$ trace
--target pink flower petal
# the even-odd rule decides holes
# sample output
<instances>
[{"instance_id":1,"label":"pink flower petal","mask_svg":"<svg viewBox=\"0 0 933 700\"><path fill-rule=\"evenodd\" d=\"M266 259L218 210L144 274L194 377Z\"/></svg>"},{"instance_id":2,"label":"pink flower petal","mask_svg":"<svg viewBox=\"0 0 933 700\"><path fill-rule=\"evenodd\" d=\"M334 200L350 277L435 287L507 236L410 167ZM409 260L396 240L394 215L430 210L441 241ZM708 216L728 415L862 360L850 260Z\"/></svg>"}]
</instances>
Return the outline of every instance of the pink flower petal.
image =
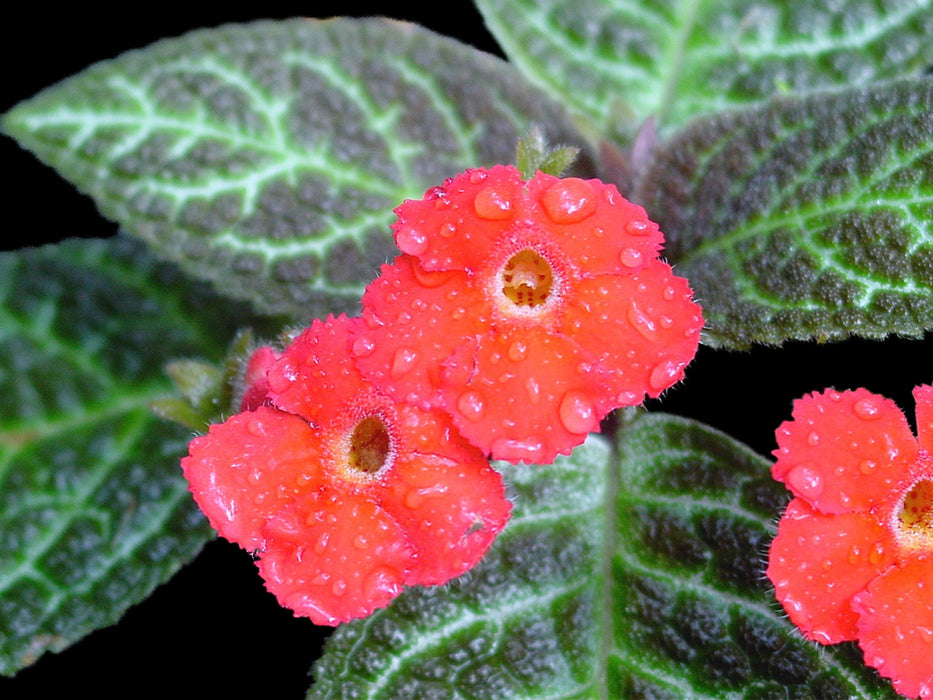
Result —
<instances>
[{"instance_id":1,"label":"pink flower petal","mask_svg":"<svg viewBox=\"0 0 933 700\"><path fill-rule=\"evenodd\" d=\"M889 532L871 518L857 514L826 515L813 510L803 499L797 498L790 502L779 524L778 532L770 548L767 576L775 587L776 595L794 624L798 626L807 638L826 644L855 639L857 616L851 607L851 598L894 562L896 547Z\"/></svg>"},{"instance_id":2,"label":"pink flower petal","mask_svg":"<svg viewBox=\"0 0 933 700\"><path fill-rule=\"evenodd\" d=\"M905 478L918 454L918 445L903 414L893 401L860 388L853 391L838 392L833 390L808 395L794 402L793 420L785 422L777 431L778 448L774 453L778 460L771 469L774 478L785 483L793 493L824 513L836 513L866 511L879 504L887 505L892 489Z\"/></svg>"}]
</instances>

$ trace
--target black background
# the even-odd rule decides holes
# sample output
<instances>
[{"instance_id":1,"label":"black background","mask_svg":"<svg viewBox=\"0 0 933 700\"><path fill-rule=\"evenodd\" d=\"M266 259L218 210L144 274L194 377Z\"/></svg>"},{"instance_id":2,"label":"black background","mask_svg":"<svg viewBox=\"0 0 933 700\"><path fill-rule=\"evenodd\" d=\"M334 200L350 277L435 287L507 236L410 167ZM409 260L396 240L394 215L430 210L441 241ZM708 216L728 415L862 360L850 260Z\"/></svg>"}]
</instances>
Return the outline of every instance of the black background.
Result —
<instances>
[{"instance_id":1,"label":"black background","mask_svg":"<svg viewBox=\"0 0 933 700\"><path fill-rule=\"evenodd\" d=\"M0 700L35 698L86 691L99 698L148 696L302 698L309 685L309 666L319 654L325 632L281 609L264 589L249 555L220 539L207 545L200 556L143 602L129 610L117 626L97 631L60 654L48 654L12 679L0 678ZM174 8L161 4L124 4L106 13L87 5L52 11L40 3L4 11L0 40L3 77L0 86L0 112L93 63L196 28L263 18L380 14L413 21L491 52L499 52L473 5L464 1L426 5L407 1L399 3L328 2L283 6L268 2L249 10L201 10L196 2ZM765 455L774 448L774 429L789 416L793 398L831 386L841 389L863 386L896 399L912 420L911 387L933 381L930 341L889 340L884 342L852 341L822 345L798 343L740 353L702 349L683 383L649 407L698 418L733 435ZM99 216L93 203L7 138L0 137L3 248L10 249L78 236L111 236L118 227Z\"/></svg>"}]
</instances>

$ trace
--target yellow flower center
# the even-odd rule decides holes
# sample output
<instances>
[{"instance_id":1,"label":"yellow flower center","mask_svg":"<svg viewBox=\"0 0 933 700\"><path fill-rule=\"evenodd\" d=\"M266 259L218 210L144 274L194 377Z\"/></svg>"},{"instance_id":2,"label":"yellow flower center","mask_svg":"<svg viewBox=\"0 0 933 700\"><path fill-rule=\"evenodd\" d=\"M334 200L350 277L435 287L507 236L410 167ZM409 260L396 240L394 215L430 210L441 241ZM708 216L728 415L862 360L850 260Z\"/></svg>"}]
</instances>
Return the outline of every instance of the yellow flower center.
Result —
<instances>
[{"instance_id":1,"label":"yellow flower center","mask_svg":"<svg viewBox=\"0 0 933 700\"><path fill-rule=\"evenodd\" d=\"M347 464L349 475L366 479L375 476L390 463L393 453L391 436L382 420L377 416L372 415L364 418L356 425L349 437L346 454Z\"/></svg>"},{"instance_id":2,"label":"yellow flower center","mask_svg":"<svg viewBox=\"0 0 933 700\"><path fill-rule=\"evenodd\" d=\"M526 249L517 253L510 258L502 270L502 293L516 306L538 307L546 303L551 293L554 279L551 267L546 259L533 250Z\"/></svg>"},{"instance_id":3,"label":"yellow flower center","mask_svg":"<svg viewBox=\"0 0 933 700\"><path fill-rule=\"evenodd\" d=\"M933 550L933 478L924 478L915 483L904 496L895 518L895 525L901 545L909 549L916 549Z\"/></svg>"}]
</instances>

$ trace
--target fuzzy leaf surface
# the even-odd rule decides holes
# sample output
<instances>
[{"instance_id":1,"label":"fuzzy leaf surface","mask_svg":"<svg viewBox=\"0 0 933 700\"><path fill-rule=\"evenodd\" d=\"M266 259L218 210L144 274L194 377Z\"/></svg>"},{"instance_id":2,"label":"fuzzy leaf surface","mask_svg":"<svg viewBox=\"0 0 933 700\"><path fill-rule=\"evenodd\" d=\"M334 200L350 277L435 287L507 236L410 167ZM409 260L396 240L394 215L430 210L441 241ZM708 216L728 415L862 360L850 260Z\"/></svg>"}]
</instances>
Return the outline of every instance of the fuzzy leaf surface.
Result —
<instances>
[{"instance_id":1,"label":"fuzzy leaf surface","mask_svg":"<svg viewBox=\"0 0 933 700\"><path fill-rule=\"evenodd\" d=\"M559 0L477 0L488 26L509 57L529 79L569 106L592 135L611 138L624 145L647 118L654 117L665 134L698 115L754 106L779 93L805 93L817 89L840 88L919 73L933 61L933 14L930 0L827 2L820 0L771 1L747 0L583 0L570 3Z\"/></svg>"},{"instance_id":2,"label":"fuzzy leaf surface","mask_svg":"<svg viewBox=\"0 0 933 700\"><path fill-rule=\"evenodd\" d=\"M698 121L662 146L634 196L655 216L666 236L666 254L693 286L709 324L708 343L741 349L754 342L777 344L789 339L837 340L853 335L876 339L892 334L918 338L933 325L933 79L919 79L802 98L780 98L756 110L725 114Z\"/></svg>"},{"instance_id":3,"label":"fuzzy leaf surface","mask_svg":"<svg viewBox=\"0 0 933 700\"><path fill-rule=\"evenodd\" d=\"M248 320L243 308L219 302L203 283L193 286L168 265L157 262L140 242L119 236L111 240L71 240L59 245L0 254L0 389L5 399L0 405L0 674L13 674L49 650L58 651L95 629L110 624L195 555L212 533L189 495L178 464L191 431L158 419L149 411L149 402L170 390L161 368L168 359L191 355L220 360L235 326Z\"/></svg>"},{"instance_id":4,"label":"fuzzy leaf surface","mask_svg":"<svg viewBox=\"0 0 933 700\"><path fill-rule=\"evenodd\" d=\"M98 64L15 107L3 119L3 129L95 200L101 212L197 277L210 280L227 296L248 300L264 313L288 314L299 321L342 311L355 312L363 286L374 277L379 265L397 254L389 231L393 207L469 167L512 161L519 135L536 120L553 142L579 142L562 111L504 61L416 26L381 19L343 19L323 21L304 19L236 25L198 31Z\"/></svg>"},{"instance_id":5,"label":"fuzzy leaf surface","mask_svg":"<svg viewBox=\"0 0 933 700\"><path fill-rule=\"evenodd\" d=\"M315 699L345 698L623 698L884 697L893 697L890 687L862 665L860 652L851 644L819 649L802 638L779 608L763 574L764 555L785 500L784 488L770 479L768 462L727 436L693 421L663 414L642 414L623 428L617 452L603 439L593 436L572 454L546 466L502 466L515 504L514 517L482 563L469 574L443 587L408 590L390 607L367 619L339 627L313 672L317 681L307 697Z\"/></svg>"}]
</instances>

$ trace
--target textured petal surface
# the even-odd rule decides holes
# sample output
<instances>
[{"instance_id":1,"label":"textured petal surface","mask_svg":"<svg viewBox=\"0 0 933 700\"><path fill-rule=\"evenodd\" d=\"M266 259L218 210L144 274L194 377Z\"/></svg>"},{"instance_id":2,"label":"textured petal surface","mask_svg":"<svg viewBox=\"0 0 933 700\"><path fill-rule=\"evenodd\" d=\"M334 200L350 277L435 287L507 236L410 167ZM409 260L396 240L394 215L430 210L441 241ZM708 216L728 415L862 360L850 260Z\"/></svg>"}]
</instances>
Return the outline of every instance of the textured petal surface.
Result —
<instances>
[{"instance_id":1,"label":"textured petal surface","mask_svg":"<svg viewBox=\"0 0 933 700\"><path fill-rule=\"evenodd\" d=\"M466 273L456 271L427 273L420 269L413 257L401 255L392 264L383 266L379 277L368 286L363 297L363 322L354 326L351 343L353 357L358 368L367 379L398 401L412 402L425 408L440 406L439 388L441 363L465 340L487 331L488 314L484 313L484 299L469 285Z\"/></svg>"},{"instance_id":2,"label":"textured petal surface","mask_svg":"<svg viewBox=\"0 0 933 700\"><path fill-rule=\"evenodd\" d=\"M333 625L367 615L386 605L401 592L406 573L413 564L413 552L400 526L370 499L359 493L330 491L314 492L277 513L262 530L269 547L260 555L258 565L267 587L283 605L321 625Z\"/></svg>"},{"instance_id":3,"label":"textured petal surface","mask_svg":"<svg viewBox=\"0 0 933 700\"><path fill-rule=\"evenodd\" d=\"M920 446L929 453L933 453L933 386L929 385L916 386L913 392L916 408L916 416L918 439Z\"/></svg>"},{"instance_id":4,"label":"textured petal surface","mask_svg":"<svg viewBox=\"0 0 933 700\"><path fill-rule=\"evenodd\" d=\"M443 375L445 408L453 417L454 423L468 440L493 458L514 462L549 463L559 454L567 454L590 433L599 430L599 422L603 417L597 407L597 397L603 376L587 359L580 347L564 337L543 331L533 330L510 334L491 334L464 344L445 363Z\"/></svg>"},{"instance_id":5,"label":"textured petal surface","mask_svg":"<svg viewBox=\"0 0 933 700\"><path fill-rule=\"evenodd\" d=\"M472 270L480 264L492 244L515 223L521 212L524 184L518 171L512 166L497 165L489 169L474 169L468 170L446 181L443 185L429 189L422 200L408 200L394 210L399 220L393 225L396 243L402 252L417 257L425 270Z\"/></svg>"},{"instance_id":6,"label":"textured petal surface","mask_svg":"<svg viewBox=\"0 0 933 700\"><path fill-rule=\"evenodd\" d=\"M348 399L358 393L371 391L349 357L350 332L354 325L361 322L359 318L340 316L326 321L314 320L309 328L296 337L268 373L270 397L275 405L285 411L296 414L317 425L325 424L342 413L345 409Z\"/></svg>"},{"instance_id":7,"label":"textured petal surface","mask_svg":"<svg viewBox=\"0 0 933 700\"><path fill-rule=\"evenodd\" d=\"M182 459L181 465L194 498L213 526L224 537L249 550L262 549L265 543L259 531L266 520L294 500L298 494L318 488L323 480L322 458L318 441L312 428L298 417L261 405L256 411L237 414L221 424L212 425L207 435L196 438L189 443L189 455Z\"/></svg>"},{"instance_id":8,"label":"textured petal surface","mask_svg":"<svg viewBox=\"0 0 933 700\"><path fill-rule=\"evenodd\" d=\"M415 455L395 466L381 494L381 504L404 529L416 552L416 565L406 579L406 584L440 584L460 575L477 564L508 520L512 505L505 497L504 484L499 473L492 469L479 451L465 445L458 458L434 455Z\"/></svg>"},{"instance_id":9,"label":"textured petal surface","mask_svg":"<svg viewBox=\"0 0 933 700\"><path fill-rule=\"evenodd\" d=\"M624 274L637 270L655 259L663 244L663 237L656 223L649 220L644 209L622 197L615 186L594 179L560 178L539 173L528 185L526 218L545 227L551 238L585 275Z\"/></svg>"},{"instance_id":10,"label":"textured petal surface","mask_svg":"<svg viewBox=\"0 0 933 700\"><path fill-rule=\"evenodd\" d=\"M776 433L778 448L774 453L778 460L771 469L774 478L785 483L792 492L823 512L834 513L865 511L889 498L889 494L905 477L918 453L918 445L902 412L893 401L860 388L854 391L813 393L794 402L793 420L783 423Z\"/></svg>"},{"instance_id":11,"label":"textured petal surface","mask_svg":"<svg viewBox=\"0 0 933 700\"><path fill-rule=\"evenodd\" d=\"M779 524L778 533L771 545L767 575L775 587L776 596L791 619L808 638L826 644L855 639L857 635L857 616L851 606L852 597L863 590L870 581L893 564L896 547L889 533L882 525L861 514L825 515L814 510L802 499L796 498L790 502Z\"/></svg>"},{"instance_id":12,"label":"textured petal surface","mask_svg":"<svg viewBox=\"0 0 933 700\"><path fill-rule=\"evenodd\" d=\"M859 643L864 652L866 663L875 668L884 676L890 678L896 690L907 697L933 698L933 552L925 556L912 558L903 565L893 568L871 582L866 591L856 596L853 605L858 614Z\"/></svg>"},{"instance_id":13,"label":"textured petal surface","mask_svg":"<svg viewBox=\"0 0 933 700\"><path fill-rule=\"evenodd\" d=\"M641 403L646 393L654 398L683 378L684 368L693 358L698 347L703 321L701 309L692 299L692 293L685 280L674 275L668 264L655 260L636 273L628 276L605 276L581 281L564 315L561 331L572 338L607 369L611 378L605 383L601 406L607 411L620 406Z\"/></svg>"},{"instance_id":14,"label":"textured petal surface","mask_svg":"<svg viewBox=\"0 0 933 700\"><path fill-rule=\"evenodd\" d=\"M269 389L268 372L278 359L278 355L271 346L263 346L258 348L251 354L243 375L243 390L241 395L240 406L241 411L253 410L267 401Z\"/></svg>"}]
</instances>

